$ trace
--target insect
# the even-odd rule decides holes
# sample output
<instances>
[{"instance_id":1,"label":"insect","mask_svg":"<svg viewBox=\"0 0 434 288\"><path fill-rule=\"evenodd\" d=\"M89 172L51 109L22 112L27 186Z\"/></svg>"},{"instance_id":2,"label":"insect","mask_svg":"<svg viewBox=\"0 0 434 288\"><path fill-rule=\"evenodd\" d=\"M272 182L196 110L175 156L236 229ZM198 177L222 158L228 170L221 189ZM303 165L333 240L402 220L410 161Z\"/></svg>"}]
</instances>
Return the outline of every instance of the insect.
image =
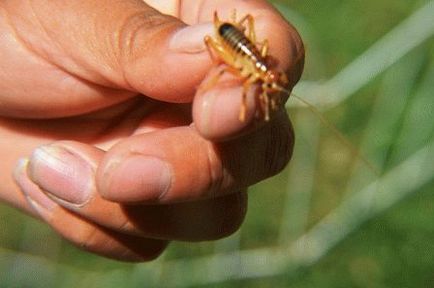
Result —
<instances>
[{"instance_id":1,"label":"insect","mask_svg":"<svg viewBox=\"0 0 434 288\"><path fill-rule=\"evenodd\" d=\"M226 66L207 83L206 87L208 88L214 85L225 72L231 73L243 80L243 84L242 101L239 116L240 121L245 121L247 102L246 96L252 84L259 84L260 91L257 95L257 101L261 112L265 121L269 121L270 117L270 111L277 109L280 103L280 92L291 94L285 88L289 82L284 72L271 67L268 54L268 41L266 40L261 43L257 44L254 26L254 20L251 14L246 15L237 22L236 17L235 9L232 16L232 22L222 22L215 11L214 18L215 37L207 36L204 39L206 45L214 62L219 63L223 62Z\"/></svg>"}]
</instances>

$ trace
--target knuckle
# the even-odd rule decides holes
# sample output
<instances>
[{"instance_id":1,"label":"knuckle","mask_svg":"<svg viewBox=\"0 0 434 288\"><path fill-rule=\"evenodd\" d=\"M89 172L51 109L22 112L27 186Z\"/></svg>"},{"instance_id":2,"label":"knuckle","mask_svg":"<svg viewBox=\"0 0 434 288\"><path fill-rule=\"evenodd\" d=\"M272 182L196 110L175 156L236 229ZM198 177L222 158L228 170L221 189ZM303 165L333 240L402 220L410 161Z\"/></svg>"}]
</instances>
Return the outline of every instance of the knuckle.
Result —
<instances>
[{"instance_id":1,"label":"knuckle","mask_svg":"<svg viewBox=\"0 0 434 288\"><path fill-rule=\"evenodd\" d=\"M153 63L158 56L159 50L155 49L166 45L161 41L166 41L167 35L181 25L175 18L161 14L155 10L151 9L144 9L143 11L135 12L130 14L122 20L117 28L117 33L113 33L112 48L114 50L115 58L114 64L118 66L116 70L120 72L120 80L124 85L128 86L133 90L141 90L137 87L143 87L145 81L143 77L137 77L138 71L140 74L153 75L156 73L154 65L148 65L145 63Z\"/></svg>"},{"instance_id":2,"label":"knuckle","mask_svg":"<svg viewBox=\"0 0 434 288\"><path fill-rule=\"evenodd\" d=\"M142 11L136 12L129 15L123 20L118 28L118 33L113 34L115 38L114 42L117 47L116 51L120 53L119 58L121 61L128 62L135 60L136 55L141 55L144 53L137 53L137 50L146 51L152 48L153 41L151 41L164 27L169 26L174 22L170 17L163 15L152 9L147 9Z\"/></svg>"}]
</instances>

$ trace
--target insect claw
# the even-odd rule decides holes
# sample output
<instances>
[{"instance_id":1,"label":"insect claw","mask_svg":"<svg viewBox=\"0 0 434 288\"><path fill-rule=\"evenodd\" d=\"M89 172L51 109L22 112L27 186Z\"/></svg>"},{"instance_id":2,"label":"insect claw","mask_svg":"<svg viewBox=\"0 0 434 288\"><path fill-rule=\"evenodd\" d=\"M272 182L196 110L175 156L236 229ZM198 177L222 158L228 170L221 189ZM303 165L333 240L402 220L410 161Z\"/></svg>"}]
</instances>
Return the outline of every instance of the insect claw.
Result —
<instances>
[{"instance_id":1,"label":"insect claw","mask_svg":"<svg viewBox=\"0 0 434 288\"><path fill-rule=\"evenodd\" d=\"M214 23L217 25L219 25L220 22L217 11L214 11Z\"/></svg>"}]
</instances>

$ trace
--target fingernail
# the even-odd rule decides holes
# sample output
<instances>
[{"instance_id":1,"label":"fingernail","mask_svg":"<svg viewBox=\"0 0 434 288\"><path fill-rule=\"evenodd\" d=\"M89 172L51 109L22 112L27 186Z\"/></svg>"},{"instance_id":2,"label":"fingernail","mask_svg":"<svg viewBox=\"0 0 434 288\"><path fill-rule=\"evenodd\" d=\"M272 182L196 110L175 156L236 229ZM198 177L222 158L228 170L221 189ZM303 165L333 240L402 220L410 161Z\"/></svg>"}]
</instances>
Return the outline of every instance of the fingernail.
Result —
<instances>
[{"instance_id":1,"label":"fingernail","mask_svg":"<svg viewBox=\"0 0 434 288\"><path fill-rule=\"evenodd\" d=\"M29 177L45 192L56 198L75 205L81 205L87 202L90 196L91 188L93 184L92 177L93 172L91 166L84 159L68 150L67 148L57 145L49 145L37 148L31 156L29 164Z\"/></svg>"},{"instance_id":2,"label":"fingernail","mask_svg":"<svg viewBox=\"0 0 434 288\"><path fill-rule=\"evenodd\" d=\"M21 189L28 202L36 212L38 212L41 216L45 216L57 206L57 204L44 194L37 185L30 180L27 174L27 169L29 161L28 159L20 159L15 169L14 174L14 178L17 184Z\"/></svg>"},{"instance_id":3,"label":"fingernail","mask_svg":"<svg viewBox=\"0 0 434 288\"><path fill-rule=\"evenodd\" d=\"M106 195L110 194L110 198L114 197L118 200L128 202L141 202L158 199L164 196L171 186L172 176L172 170L169 164L158 158L152 156L140 155L131 155L117 163L107 165L108 170L105 174L107 178L106 186L102 193Z\"/></svg>"},{"instance_id":4,"label":"fingernail","mask_svg":"<svg viewBox=\"0 0 434 288\"><path fill-rule=\"evenodd\" d=\"M207 35L212 35L213 31L213 23L204 23L190 26L183 28L178 31L173 35L169 45L171 50L176 52L185 53L199 53L205 51L206 47L204 43L204 37Z\"/></svg>"}]
</instances>

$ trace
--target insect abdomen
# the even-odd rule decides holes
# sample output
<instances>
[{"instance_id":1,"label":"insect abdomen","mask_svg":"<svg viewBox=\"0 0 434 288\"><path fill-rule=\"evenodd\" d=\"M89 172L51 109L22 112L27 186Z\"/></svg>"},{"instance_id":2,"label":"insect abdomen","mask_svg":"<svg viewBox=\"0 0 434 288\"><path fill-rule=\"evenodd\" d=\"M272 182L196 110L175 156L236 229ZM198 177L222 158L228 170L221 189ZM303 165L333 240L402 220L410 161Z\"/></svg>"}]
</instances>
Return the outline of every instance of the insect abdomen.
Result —
<instances>
[{"instance_id":1,"label":"insect abdomen","mask_svg":"<svg viewBox=\"0 0 434 288\"><path fill-rule=\"evenodd\" d=\"M230 46L235 52L251 56L258 56L257 50L254 44L238 29L230 23L224 23L220 26L218 31L224 42Z\"/></svg>"}]
</instances>

